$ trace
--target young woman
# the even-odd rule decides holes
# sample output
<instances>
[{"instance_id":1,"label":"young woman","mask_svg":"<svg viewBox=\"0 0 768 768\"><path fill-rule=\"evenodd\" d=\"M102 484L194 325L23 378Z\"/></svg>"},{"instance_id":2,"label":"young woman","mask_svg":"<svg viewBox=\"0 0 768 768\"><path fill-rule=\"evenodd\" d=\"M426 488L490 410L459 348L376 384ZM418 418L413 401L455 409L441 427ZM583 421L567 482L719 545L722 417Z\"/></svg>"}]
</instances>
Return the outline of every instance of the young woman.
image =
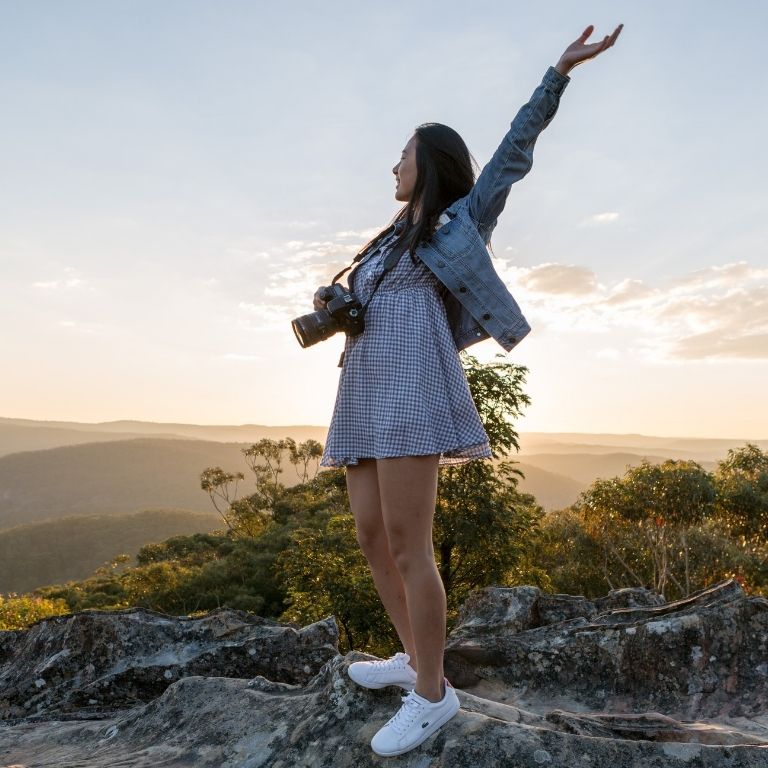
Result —
<instances>
[{"instance_id":1,"label":"young woman","mask_svg":"<svg viewBox=\"0 0 768 768\"><path fill-rule=\"evenodd\" d=\"M511 185L530 170L535 139L552 119L573 67L613 46L621 30L621 24L599 43L586 44L592 24L569 46L516 117L498 150L475 182L468 150L460 135L446 126L432 122L417 127L393 169L396 180L395 200L405 203L391 224L362 249L348 278L349 287L366 307L363 333L346 337L338 394L320 466L346 467L346 481L359 544L369 564L379 594L405 650L384 661L351 663L347 673L355 682L371 689L395 684L409 691L400 709L374 736L370 745L378 755L399 755L420 744L459 711L459 699L443 673L447 598L435 563L432 535L439 467L493 456L459 360L458 351L491 335L508 351L531 329L493 268L486 247ZM317 292L315 310L325 306Z\"/></svg>"}]
</instances>

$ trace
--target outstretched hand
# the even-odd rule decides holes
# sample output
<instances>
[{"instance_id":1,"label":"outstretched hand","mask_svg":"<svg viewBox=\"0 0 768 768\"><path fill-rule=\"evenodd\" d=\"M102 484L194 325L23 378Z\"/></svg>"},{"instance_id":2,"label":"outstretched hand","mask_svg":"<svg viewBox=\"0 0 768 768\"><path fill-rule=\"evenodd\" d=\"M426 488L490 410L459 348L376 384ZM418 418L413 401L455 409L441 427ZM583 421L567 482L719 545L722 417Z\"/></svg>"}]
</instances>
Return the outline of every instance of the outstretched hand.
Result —
<instances>
[{"instance_id":1,"label":"outstretched hand","mask_svg":"<svg viewBox=\"0 0 768 768\"><path fill-rule=\"evenodd\" d=\"M600 43L585 44L586 39L591 35L594 29L594 25L589 25L578 39L568 46L562 55L556 68L563 74L567 74L572 68L581 63L596 56L611 47L615 42L624 26L620 23L611 35L606 35Z\"/></svg>"}]
</instances>

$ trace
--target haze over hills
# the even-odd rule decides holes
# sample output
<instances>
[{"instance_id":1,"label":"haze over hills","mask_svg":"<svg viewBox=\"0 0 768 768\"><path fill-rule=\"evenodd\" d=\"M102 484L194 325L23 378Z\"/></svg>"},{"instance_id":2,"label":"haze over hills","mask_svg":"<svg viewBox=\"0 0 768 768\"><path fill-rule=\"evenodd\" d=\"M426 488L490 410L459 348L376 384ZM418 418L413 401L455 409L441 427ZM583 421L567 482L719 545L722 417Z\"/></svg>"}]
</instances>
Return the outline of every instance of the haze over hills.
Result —
<instances>
[{"instance_id":1,"label":"haze over hills","mask_svg":"<svg viewBox=\"0 0 768 768\"><path fill-rule=\"evenodd\" d=\"M220 442L254 443L263 438L280 439L290 435L299 443L311 438L323 442L327 434L327 427L305 426L276 427L250 424L234 426L198 425L171 423L160 423L126 420L95 423L48 421L4 418L0 417L0 456L19 451L44 449L88 442L121 440L139 437L152 437L162 439L184 439Z\"/></svg>"},{"instance_id":2,"label":"haze over hills","mask_svg":"<svg viewBox=\"0 0 768 768\"><path fill-rule=\"evenodd\" d=\"M629 467L638 466L644 458L653 464L661 463L670 457L646 453L641 455L634 453L616 453L587 453L583 454L545 453L525 454L524 463L563 477L568 477L587 488L597 477L623 476ZM709 471L713 471L717 465L717 461L699 461L700 466ZM673 458L683 458L677 455Z\"/></svg>"},{"instance_id":3,"label":"haze over hills","mask_svg":"<svg viewBox=\"0 0 768 768\"><path fill-rule=\"evenodd\" d=\"M241 451L263 438L325 441L328 428L319 426L207 425L118 421L97 424L0 419L0 501L0 591L22 591L46 584L83 578L122 551L134 557L141 545L183 533L221 528L223 523L199 483L204 468L218 466L229 472L243 472L245 479L238 484L238 496L248 495L254 488L254 479ZM734 440L575 433L520 433L521 452L508 457L526 476L518 483L521 491L532 494L546 511L570 506L597 477L623 476L629 466L638 466L645 457L654 464L669 458L695 460L710 471L733 449L751 441L768 450L768 440ZM300 478L286 456L280 481L289 487Z\"/></svg>"},{"instance_id":4,"label":"haze over hills","mask_svg":"<svg viewBox=\"0 0 768 768\"><path fill-rule=\"evenodd\" d=\"M109 562L120 553L131 555L128 565L136 565L136 555L141 547L150 543L164 541L174 536L223 530L226 525L217 513L196 513L183 510L148 509L136 513L120 515L70 516L23 525L0 531L0 594L9 592L24 593L44 585L63 584L68 581L85 579L97 568Z\"/></svg>"},{"instance_id":5,"label":"haze over hills","mask_svg":"<svg viewBox=\"0 0 768 768\"><path fill-rule=\"evenodd\" d=\"M660 457L678 459L689 459L701 462L716 462L725 458L728 450L742 447L748 442L756 444L763 450L768 450L768 439L742 438L718 438L662 437L633 434L548 433L521 432L520 437L521 455L527 456L534 453L604 454L608 453L625 452L641 456L650 453Z\"/></svg>"},{"instance_id":6,"label":"haze over hills","mask_svg":"<svg viewBox=\"0 0 768 768\"><path fill-rule=\"evenodd\" d=\"M204 425L123 420L98 423L32 420L0 417L0 456L13 452L69 445L106 439L111 440L143 436L168 439L184 438L220 442L252 443L264 438L279 439L289 436L299 443L311 438L323 443L327 435L328 426L306 425L275 426L254 424L232 425ZM725 457L728 449L742 446L749 441L768 451L768 440L747 437L727 439L723 438L662 437L637 434L520 432L521 456L534 453L560 453L591 454L624 452L641 455L651 452L666 458L688 458L698 461L717 461Z\"/></svg>"},{"instance_id":7,"label":"haze over hills","mask_svg":"<svg viewBox=\"0 0 768 768\"><path fill-rule=\"evenodd\" d=\"M242 450L263 437L325 440L328 428L307 426L266 427L258 425L220 426L121 421L92 424L6 419L0 420L0 438L11 451L0 458L0 528L70 515L125 514L151 507L214 512L208 495L200 489L200 474L206 467L219 466L228 471L246 474L238 489L240 496L250 492L253 477L242 455ZM641 435L520 433L521 453L510 457L526 475L519 488L534 495L546 511L567 506L598 477L622 476L629 466L636 466L645 458L654 463L670 458L698 460L709 471L733 448L742 447L747 441L715 439L658 437ZM36 450L26 449L35 433L44 441L75 439L76 443ZM298 475L286 459L281 481L290 486L298 482ZM241 436L249 439L229 442L204 436L222 437ZM768 449L767 440L752 440L762 447Z\"/></svg>"},{"instance_id":8,"label":"haze over hills","mask_svg":"<svg viewBox=\"0 0 768 768\"><path fill-rule=\"evenodd\" d=\"M143 437L117 441L69 446L10 454L0 458L0 529L31 522L76 514L124 514L149 507L182 509L200 512L215 512L209 496L200 486L200 475L206 467L219 466L230 472L243 471L246 479L239 484L240 496L253 489L253 477L242 455L243 444ZM284 472L286 484L290 485L299 478L289 463Z\"/></svg>"}]
</instances>

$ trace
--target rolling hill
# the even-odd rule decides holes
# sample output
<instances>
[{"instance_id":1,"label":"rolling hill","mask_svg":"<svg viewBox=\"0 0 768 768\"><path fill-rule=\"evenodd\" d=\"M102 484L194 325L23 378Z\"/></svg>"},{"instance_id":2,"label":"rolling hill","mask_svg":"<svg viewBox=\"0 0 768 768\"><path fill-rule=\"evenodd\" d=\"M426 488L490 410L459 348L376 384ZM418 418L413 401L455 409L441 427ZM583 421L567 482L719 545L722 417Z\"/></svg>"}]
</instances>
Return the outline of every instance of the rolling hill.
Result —
<instances>
[{"instance_id":1,"label":"rolling hill","mask_svg":"<svg viewBox=\"0 0 768 768\"><path fill-rule=\"evenodd\" d=\"M541 453L525 454L524 463L555 474L557 476L571 478L586 487L599 477L604 478L624 475L629 466L638 466L644 458L653 464L662 463L668 457L650 454L622 453L578 454L557 454ZM713 471L717 464L713 461L703 461L699 464L709 471Z\"/></svg>"},{"instance_id":2,"label":"rolling hill","mask_svg":"<svg viewBox=\"0 0 768 768\"><path fill-rule=\"evenodd\" d=\"M312 438L324 443L328 427L302 426L278 427L252 424L234 426L198 425L133 421L129 420L95 423L44 421L4 418L0 417L0 457L14 452L45 449L85 443L121 440L143 437L151 437L159 439L183 439L222 442L254 443L263 438L280 439L290 434L298 443Z\"/></svg>"},{"instance_id":3,"label":"rolling hill","mask_svg":"<svg viewBox=\"0 0 768 768\"><path fill-rule=\"evenodd\" d=\"M143 545L164 540L177 535L208 532L225 527L218 514L188 512L184 510L148 509L125 515L72 516L14 527L0 532L0 593L23 593L40 586L64 583L69 580L82 580L120 553L131 554L130 564L135 565L135 555Z\"/></svg>"},{"instance_id":4,"label":"rolling hill","mask_svg":"<svg viewBox=\"0 0 768 768\"><path fill-rule=\"evenodd\" d=\"M242 471L247 477L239 486L241 495L253 487L252 476L240 451L246 444L223 443L194 440L135 438L126 440L86 444L10 454L0 458L0 530L20 524L72 515L103 514L123 514L147 508L180 508L191 511L215 512L208 495L200 487L200 474L206 467L219 466L228 471ZM294 469L289 463L284 473L288 485L298 480Z\"/></svg>"}]
</instances>

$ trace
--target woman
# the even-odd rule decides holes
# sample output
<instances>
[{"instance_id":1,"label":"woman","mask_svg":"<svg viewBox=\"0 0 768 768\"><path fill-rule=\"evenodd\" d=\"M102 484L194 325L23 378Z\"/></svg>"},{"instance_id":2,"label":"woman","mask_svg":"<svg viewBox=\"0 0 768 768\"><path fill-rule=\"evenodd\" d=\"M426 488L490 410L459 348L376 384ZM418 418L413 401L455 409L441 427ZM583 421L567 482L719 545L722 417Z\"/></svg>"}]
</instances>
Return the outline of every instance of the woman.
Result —
<instances>
[{"instance_id":1,"label":"woman","mask_svg":"<svg viewBox=\"0 0 768 768\"><path fill-rule=\"evenodd\" d=\"M458 350L492 335L508 351L531 329L494 271L485 248L512 183L530 170L534 140L553 117L572 68L613 46L622 28L621 24L599 43L585 44L593 25L565 50L556 67L550 67L531 101L520 110L502 144L475 183L469 151L460 136L449 127L431 122L417 127L393 170L396 178L395 199L405 204L393 222L358 254L356 269L349 274L349 287L366 307L364 333L346 337L339 390L320 466L346 466L346 481L359 544L369 564L379 594L405 650L385 661L351 663L347 673L356 683L373 689L396 684L408 691L399 710L374 736L370 745L378 755L401 755L423 742L459 711L458 697L442 673L446 623L446 597L433 555L432 532L439 467L493 456L460 363ZM314 309L325 306L317 291Z\"/></svg>"}]
</instances>

